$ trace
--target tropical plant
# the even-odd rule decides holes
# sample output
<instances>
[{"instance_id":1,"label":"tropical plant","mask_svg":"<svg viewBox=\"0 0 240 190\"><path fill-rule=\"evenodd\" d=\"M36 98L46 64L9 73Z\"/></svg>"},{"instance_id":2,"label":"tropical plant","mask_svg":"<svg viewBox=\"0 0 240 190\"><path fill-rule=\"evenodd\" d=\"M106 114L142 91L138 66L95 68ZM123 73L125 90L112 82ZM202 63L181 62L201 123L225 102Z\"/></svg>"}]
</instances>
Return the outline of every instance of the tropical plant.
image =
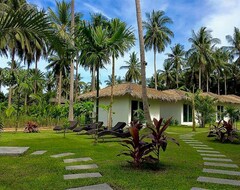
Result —
<instances>
[{"instance_id":1,"label":"tropical plant","mask_svg":"<svg viewBox=\"0 0 240 190\"><path fill-rule=\"evenodd\" d=\"M169 17L165 16L165 12L163 11L155 11L153 10L151 14L146 12L146 16L147 20L143 22L143 27L146 31L146 33L144 37L145 48L147 51L153 49L154 53L154 69L155 85L155 89L157 89L157 79L156 74L157 76L156 59L156 52L160 53L164 51L167 45L171 43L171 39L170 38L174 36L173 32L165 25L173 23L172 22L172 21Z\"/></svg>"},{"instance_id":2,"label":"tropical plant","mask_svg":"<svg viewBox=\"0 0 240 190\"><path fill-rule=\"evenodd\" d=\"M121 66L120 69L128 69L125 75L125 81L130 82L134 82L136 83L140 81L141 77L141 62L140 64L138 57L137 59L137 55L136 52L132 52L130 55L129 61L125 61L125 64L126 62L127 66Z\"/></svg>"},{"instance_id":3,"label":"tropical plant","mask_svg":"<svg viewBox=\"0 0 240 190\"><path fill-rule=\"evenodd\" d=\"M162 118L159 120L158 121L155 117L153 120L154 124L154 127L148 126L146 127L151 130L151 134L148 136L151 138L153 146L154 146L154 150L153 151L157 158L158 162L160 161L160 149L161 147L163 151L165 151L167 147L167 140L170 140L178 145L180 144L173 138L168 137L164 135L165 130L169 127L170 123L172 118L170 118L165 122L163 124L163 118Z\"/></svg>"},{"instance_id":4,"label":"tropical plant","mask_svg":"<svg viewBox=\"0 0 240 190\"><path fill-rule=\"evenodd\" d=\"M183 45L179 44L177 44L173 47L171 47L171 51L172 51L171 53L167 53L168 59L167 59L171 64L172 62L172 68L174 68L176 72L176 85L178 89L179 87L179 77L181 69L181 68L184 64L185 59L184 57L185 53Z\"/></svg>"},{"instance_id":5,"label":"tropical plant","mask_svg":"<svg viewBox=\"0 0 240 190\"><path fill-rule=\"evenodd\" d=\"M216 99L214 99L209 96L203 96L200 94L200 90L198 93L196 93L194 101L195 101L196 116L199 122L201 128L202 127L206 127L204 126L208 123L211 123L215 121L216 117L216 111L215 107L216 103Z\"/></svg>"},{"instance_id":6,"label":"tropical plant","mask_svg":"<svg viewBox=\"0 0 240 190\"><path fill-rule=\"evenodd\" d=\"M236 61L235 61L239 66L240 64L240 32L239 28L235 27L234 26L234 31L233 36L229 35L226 36L226 38L229 44L230 42L231 46L227 47L230 49L231 53L235 58L236 56Z\"/></svg>"},{"instance_id":7,"label":"tropical plant","mask_svg":"<svg viewBox=\"0 0 240 190\"><path fill-rule=\"evenodd\" d=\"M134 167L140 167L143 162L147 160L149 161L149 158L153 159L151 156L149 157L148 154L153 151L153 144L151 143L147 143L142 141L144 137L145 136L141 137L139 135L139 128L141 124L139 123L137 123L131 122L131 126L129 129L130 135L131 133L131 138L121 141L124 143L120 144L125 147L127 147L128 150L121 153L118 155L124 155L132 157L133 161L129 163L133 164Z\"/></svg>"},{"instance_id":8,"label":"tropical plant","mask_svg":"<svg viewBox=\"0 0 240 190\"><path fill-rule=\"evenodd\" d=\"M208 137L216 137L216 139L223 143L225 142L240 143L240 137L238 135L237 131L233 128L233 124L231 120L228 121L220 120L217 125L213 125L213 126L210 130Z\"/></svg>"},{"instance_id":9,"label":"tropical plant","mask_svg":"<svg viewBox=\"0 0 240 190\"><path fill-rule=\"evenodd\" d=\"M192 31L192 36L193 37L189 38L189 42L192 44L190 49L188 50L186 55L190 60L192 62L196 63L199 69L199 89L202 89L202 74L206 69L206 65L213 64L214 60L213 56L213 52L212 50L215 45L221 42L220 41L218 38L213 38L211 34L211 32L209 29L208 31L206 27L201 27L199 31L196 34L195 31ZM207 85L207 93L208 91L208 81L209 75L210 74L206 73L207 77L206 81Z\"/></svg>"}]
</instances>

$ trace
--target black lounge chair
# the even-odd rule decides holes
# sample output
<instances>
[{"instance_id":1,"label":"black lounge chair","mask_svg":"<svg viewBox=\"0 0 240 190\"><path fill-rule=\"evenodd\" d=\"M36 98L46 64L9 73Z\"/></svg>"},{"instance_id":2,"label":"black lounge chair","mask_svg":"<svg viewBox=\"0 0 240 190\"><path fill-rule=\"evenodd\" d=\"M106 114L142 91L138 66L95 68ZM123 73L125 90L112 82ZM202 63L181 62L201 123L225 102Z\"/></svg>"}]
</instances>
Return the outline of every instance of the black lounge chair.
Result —
<instances>
[{"instance_id":1,"label":"black lounge chair","mask_svg":"<svg viewBox=\"0 0 240 190\"><path fill-rule=\"evenodd\" d=\"M123 129L126 125L126 123L124 122L118 122L116 125L109 130L105 130L98 133L98 137L100 137L106 135L110 135L114 134L118 135L116 133L112 133L112 132L116 132L119 133L120 136L120 133L123 133Z\"/></svg>"},{"instance_id":2,"label":"black lounge chair","mask_svg":"<svg viewBox=\"0 0 240 190\"><path fill-rule=\"evenodd\" d=\"M77 127L78 123L78 121L70 121L70 125L69 126L66 130L72 130ZM61 126L56 126L52 129L57 132L64 130L65 129Z\"/></svg>"},{"instance_id":3,"label":"black lounge chair","mask_svg":"<svg viewBox=\"0 0 240 190\"><path fill-rule=\"evenodd\" d=\"M77 132L80 133L82 131L87 131L96 130L96 129L101 127L103 124L103 122L97 122L99 123L94 123L87 125L78 127L74 129L73 128L73 132Z\"/></svg>"},{"instance_id":4,"label":"black lounge chair","mask_svg":"<svg viewBox=\"0 0 240 190\"><path fill-rule=\"evenodd\" d=\"M89 130L85 133L89 135L95 134L103 130L102 128L103 124L103 122L97 122L93 124L92 129Z\"/></svg>"},{"instance_id":5,"label":"black lounge chair","mask_svg":"<svg viewBox=\"0 0 240 190\"><path fill-rule=\"evenodd\" d=\"M70 126L66 129L72 130L76 128L78 124L78 121L70 121Z\"/></svg>"},{"instance_id":6,"label":"black lounge chair","mask_svg":"<svg viewBox=\"0 0 240 190\"><path fill-rule=\"evenodd\" d=\"M62 129L64 128L60 126L56 126L52 129L57 132L64 130Z\"/></svg>"}]
</instances>

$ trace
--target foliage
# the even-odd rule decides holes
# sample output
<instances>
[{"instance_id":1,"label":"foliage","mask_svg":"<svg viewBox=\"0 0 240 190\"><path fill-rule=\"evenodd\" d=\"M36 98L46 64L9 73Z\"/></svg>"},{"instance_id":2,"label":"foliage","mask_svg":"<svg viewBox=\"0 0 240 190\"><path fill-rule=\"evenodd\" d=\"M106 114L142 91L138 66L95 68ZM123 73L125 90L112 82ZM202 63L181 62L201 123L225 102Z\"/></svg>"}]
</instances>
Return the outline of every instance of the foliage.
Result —
<instances>
[{"instance_id":1,"label":"foliage","mask_svg":"<svg viewBox=\"0 0 240 190\"><path fill-rule=\"evenodd\" d=\"M14 112L16 111L14 107L12 106L11 106L7 108L5 112L7 117L11 117Z\"/></svg>"},{"instance_id":2,"label":"foliage","mask_svg":"<svg viewBox=\"0 0 240 190\"><path fill-rule=\"evenodd\" d=\"M133 120L138 121L140 122L138 123L142 123L142 124L146 122L144 115L144 111L142 109L138 109L134 111L133 116Z\"/></svg>"},{"instance_id":3,"label":"foliage","mask_svg":"<svg viewBox=\"0 0 240 190\"><path fill-rule=\"evenodd\" d=\"M145 160L149 160L150 159L154 160L155 159L150 156L148 156L149 153L153 151L153 144L151 143L147 143L143 141L142 141L145 136L140 137L139 134L139 128L141 124L139 123L131 122L131 126L129 129L131 136L132 137L126 140L123 140L123 142L121 145L128 148L128 150L126 151L124 151L120 154L119 155L123 154L124 155L132 157L133 161L129 163L131 163L136 167L140 167L140 166Z\"/></svg>"},{"instance_id":4,"label":"foliage","mask_svg":"<svg viewBox=\"0 0 240 190\"><path fill-rule=\"evenodd\" d=\"M174 138L166 137L164 133L170 124L171 118L169 118L163 125L163 118L161 118L158 122L158 120L154 118L153 120L154 124L154 127L150 126L147 126L148 130L149 128L151 132L152 133L144 135L140 137L139 133L139 129L142 125L138 122L131 122L131 126L129 129L131 136L132 137L127 140L123 140L121 144L122 146L127 147L128 151L123 151L121 154L132 157L133 161L131 162L135 167L139 167L144 163L159 163L160 155L160 149L161 147L164 152L166 150L167 144L167 140L170 140L179 145L179 144ZM150 143L142 140L146 137L148 137L152 140ZM153 157L150 153L154 153L155 154L157 158Z\"/></svg>"},{"instance_id":5,"label":"foliage","mask_svg":"<svg viewBox=\"0 0 240 190\"><path fill-rule=\"evenodd\" d=\"M214 128L210 129L210 131L208 135L208 137L216 137L216 139L223 143L225 142L240 143L240 137L237 132L238 131L233 128L233 124L231 120L230 120L227 122L223 120L220 120L217 125L213 125Z\"/></svg>"},{"instance_id":6,"label":"foliage","mask_svg":"<svg viewBox=\"0 0 240 190\"><path fill-rule=\"evenodd\" d=\"M0 132L3 130L4 126L2 118L0 116Z\"/></svg>"},{"instance_id":7,"label":"foliage","mask_svg":"<svg viewBox=\"0 0 240 190\"><path fill-rule=\"evenodd\" d=\"M36 123L32 121L28 121L26 126L24 130L24 132L29 133L34 133L39 132L37 123Z\"/></svg>"},{"instance_id":8,"label":"foliage","mask_svg":"<svg viewBox=\"0 0 240 190\"><path fill-rule=\"evenodd\" d=\"M195 103L196 115L198 120L201 127L206 127L204 126L208 123L214 122L216 115L215 116L216 110L214 106L216 101L216 100L212 98L209 96L201 96L198 91L195 96L194 99Z\"/></svg>"},{"instance_id":9,"label":"foliage","mask_svg":"<svg viewBox=\"0 0 240 190\"><path fill-rule=\"evenodd\" d=\"M224 114L230 118L233 123L233 124L238 121L239 121L240 117L240 110L232 106L227 106L223 109L225 109L224 112Z\"/></svg>"},{"instance_id":10,"label":"foliage","mask_svg":"<svg viewBox=\"0 0 240 190\"><path fill-rule=\"evenodd\" d=\"M160 149L161 147L163 151L165 151L167 147L167 140L170 140L178 145L180 144L173 138L168 137L164 135L164 132L169 126L172 118L169 118L164 124L163 122L163 118L162 118L159 120L158 120L154 118L153 120L154 124L154 127L146 126L153 132L148 136L151 138L153 146L154 146L154 151L153 151L156 156L158 160L159 163L160 159Z\"/></svg>"}]
</instances>

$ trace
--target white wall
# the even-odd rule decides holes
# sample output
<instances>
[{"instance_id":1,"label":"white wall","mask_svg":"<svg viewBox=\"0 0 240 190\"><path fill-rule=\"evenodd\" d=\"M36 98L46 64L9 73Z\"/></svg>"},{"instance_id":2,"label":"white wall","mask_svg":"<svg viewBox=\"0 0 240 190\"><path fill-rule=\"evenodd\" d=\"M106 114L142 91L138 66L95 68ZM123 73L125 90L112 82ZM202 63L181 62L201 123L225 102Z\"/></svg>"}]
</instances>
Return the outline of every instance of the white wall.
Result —
<instances>
[{"instance_id":1,"label":"white wall","mask_svg":"<svg viewBox=\"0 0 240 190\"><path fill-rule=\"evenodd\" d=\"M160 113L161 117L165 118L163 119L167 119L171 117L172 117L172 119L176 120L180 123L178 124L182 124L183 118L183 103L181 102L160 102L161 111Z\"/></svg>"},{"instance_id":2,"label":"white wall","mask_svg":"<svg viewBox=\"0 0 240 190\"><path fill-rule=\"evenodd\" d=\"M150 100L149 98L149 103L150 107L149 107L151 119L153 120L153 118L155 118L159 120L160 118L160 104L159 100Z\"/></svg>"},{"instance_id":3,"label":"white wall","mask_svg":"<svg viewBox=\"0 0 240 190\"><path fill-rule=\"evenodd\" d=\"M114 97L114 101L112 111L113 109L113 113L116 113L112 115L113 121L113 126L118 122L124 122L128 123L130 122L129 113L130 111L130 115L131 117L130 105L129 101L130 102L128 97ZM107 126L108 123L107 122L108 115L107 111L106 111L100 107L99 108L99 121L103 121L105 126ZM99 105L109 105L110 103L110 98L101 98L99 101Z\"/></svg>"}]
</instances>

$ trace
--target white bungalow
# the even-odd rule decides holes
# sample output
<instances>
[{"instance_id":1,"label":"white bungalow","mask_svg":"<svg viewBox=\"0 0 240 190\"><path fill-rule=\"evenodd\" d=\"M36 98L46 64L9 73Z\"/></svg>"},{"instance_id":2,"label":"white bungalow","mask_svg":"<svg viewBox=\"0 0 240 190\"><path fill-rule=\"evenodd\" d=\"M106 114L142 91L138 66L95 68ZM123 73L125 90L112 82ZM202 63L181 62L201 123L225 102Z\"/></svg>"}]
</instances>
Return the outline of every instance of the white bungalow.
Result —
<instances>
[{"instance_id":1,"label":"white bungalow","mask_svg":"<svg viewBox=\"0 0 240 190\"><path fill-rule=\"evenodd\" d=\"M149 107L151 118L158 118L162 117L166 119L171 117L175 120L177 120L180 125L192 125L192 113L191 102L189 101L189 97L185 91L177 90L171 90L159 91L151 88L147 88L147 92L149 101ZM142 99L142 90L141 85L130 83L121 84L115 85L113 89L114 101L112 109L114 113L112 117L113 121L113 125L120 121L128 123L133 120L134 116L134 111L138 110L143 108ZM240 97L233 95L218 95L211 93L203 93L203 95L210 96L217 99L218 101L216 110L219 110L216 114L216 120L219 120L219 114L221 110L223 112L225 105L232 105L240 107ZM103 121L106 126L108 122L108 112L101 108L101 104L106 106L110 105L111 87L107 87L100 90L99 95L99 121ZM82 95L78 98L83 99L96 99L96 92L94 91Z\"/></svg>"}]
</instances>

